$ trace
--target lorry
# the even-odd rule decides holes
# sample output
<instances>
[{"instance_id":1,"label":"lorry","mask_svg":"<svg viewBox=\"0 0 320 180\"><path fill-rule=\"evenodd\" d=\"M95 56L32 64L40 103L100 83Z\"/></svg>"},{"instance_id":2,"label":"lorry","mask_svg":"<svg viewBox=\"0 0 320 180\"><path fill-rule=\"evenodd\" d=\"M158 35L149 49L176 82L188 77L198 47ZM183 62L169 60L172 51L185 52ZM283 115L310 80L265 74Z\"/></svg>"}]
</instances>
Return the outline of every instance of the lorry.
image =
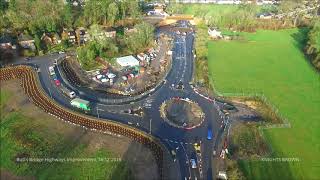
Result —
<instances>
[{"instance_id":1,"label":"lorry","mask_svg":"<svg viewBox=\"0 0 320 180\"><path fill-rule=\"evenodd\" d=\"M78 98L73 98L75 99L71 100L70 104L74 107L87 111L90 111L90 103L89 101Z\"/></svg>"}]
</instances>

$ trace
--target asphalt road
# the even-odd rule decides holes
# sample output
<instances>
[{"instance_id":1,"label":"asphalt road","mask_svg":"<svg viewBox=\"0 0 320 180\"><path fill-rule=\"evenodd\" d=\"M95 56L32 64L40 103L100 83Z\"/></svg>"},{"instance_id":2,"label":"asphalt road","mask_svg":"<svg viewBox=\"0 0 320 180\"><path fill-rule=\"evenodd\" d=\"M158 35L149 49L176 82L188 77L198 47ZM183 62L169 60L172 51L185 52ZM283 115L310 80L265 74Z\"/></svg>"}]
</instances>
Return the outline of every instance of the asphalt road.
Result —
<instances>
[{"instance_id":1,"label":"asphalt road","mask_svg":"<svg viewBox=\"0 0 320 180\"><path fill-rule=\"evenodd\" d=\"M192 79L194 58L193 49L194 39L195 33L189 32L185 35L169 31L164 31L168 34L174 37L172 68L168 74L165 81L156 89L152 92L131 100L132 102L115 99L113 101L122 101L125 103L111 103L100 100L111 98L106 95L83 87L76 87L64 80L61 76L59 68L54 68L58 78L64 86L75 91L80 98L88 100L92 102L92 109L88 114L102 119L106 119L130 125L136 128L151 134L160 139L170 152L175 149L177 156L176 166L177 170L176 179L212 179L215 173L212 164L212 152L214 147L218 147L216 144L220 143L221 130L222 119L218 111L212 102L195 93L193 89L189 83ZM204 122L198 127L188 130L171 126L164 121L160 116L159 107L164 101L176 97L188 98L193 101L198 103L205 115ZM48 67L53 65L55 59L62 58L63 54L56 54L39 57L35 57L31 60L27 62L22 59L18 60L15 64L26 64L35 65L40 68L39 79L45 92L53 99L61 105L74 110L77 110L70 105L70 98L61 91L54 83L48 71ZM193 169L190 163L190 159L195 158L195 150L193 146L195 142L201 142L201 154L202 174L199 170L199 158L197 162L198 167ZM124 113L123 111L139 106L143 107L145 115L142 117ZM207 135L208 127L212 128L214 136L212 140L207 140ZM191 27L187 21L183 21L178 25L182 28ZM172 88L181 81L185 89Z\"/></svg>"}]
</instances>

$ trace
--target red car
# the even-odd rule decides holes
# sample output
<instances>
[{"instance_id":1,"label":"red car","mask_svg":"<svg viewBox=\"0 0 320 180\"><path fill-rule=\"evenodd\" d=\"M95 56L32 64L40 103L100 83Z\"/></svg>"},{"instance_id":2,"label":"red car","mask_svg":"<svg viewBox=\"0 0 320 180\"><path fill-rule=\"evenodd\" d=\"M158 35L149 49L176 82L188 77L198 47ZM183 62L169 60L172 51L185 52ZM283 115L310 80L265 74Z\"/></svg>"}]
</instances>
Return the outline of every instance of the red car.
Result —
<instances>
[{"instance_id":1,"label":"red car","mask_svg":"<svg viewBox=\"0 0 320 180\"><path fill-rule=\"evenodd\" d=\"M55 81L55 84L58 86L60 86L61 83L60 82L57 78Z\"/></svg>"}]
</instances>

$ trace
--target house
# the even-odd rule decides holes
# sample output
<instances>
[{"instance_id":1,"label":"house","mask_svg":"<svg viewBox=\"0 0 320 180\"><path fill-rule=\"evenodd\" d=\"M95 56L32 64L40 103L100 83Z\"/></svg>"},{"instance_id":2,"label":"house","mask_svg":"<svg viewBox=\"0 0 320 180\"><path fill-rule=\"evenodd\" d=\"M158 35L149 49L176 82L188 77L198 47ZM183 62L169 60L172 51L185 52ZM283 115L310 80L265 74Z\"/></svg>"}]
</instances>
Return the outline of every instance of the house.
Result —
<instances>
[{"instance_id":1,"label":"house","mask_svg":"<svg viewBox=\"0 0 320 180\"><path fill-rule=\"evenodd\" d=\"M89 39L89 34L87 32L85 28L81 27L79 27L76 31L78 43L80 45L85 44L90 38Z\"/></svg>"},{"instance_id":2,"label":"house","mask_svg":"<svg viewBox=\"0 0 320 180\"><path fill-rule=\"evenodd\" d=\"M45 42L46 44L55 45L60 44L61 42L61 40L58 34L54 33L43 33L42 38L41 36L41 40Z\"/></svg>"},{"instance_id":3,"label":"house","mask_svg":"<svg viewBox=\"0 0 320 180\"><path fill-rule=\"evenodd\" d=\"M0 39L0 48L3 49L14 49L13 46L12 42L13 42L11 37L7 36L3 35L5 36L1 36Z\"/></svg>"},{"instance_id":4,"label":"house","mask_svg":"<svg viewBox=\"0 0 320 180\"><path fill-rule=\"evenodd\" d=\"M116 36L116 30L112 29L106 29L105 32L105 36L111 38L115 38Z\"/></svg>"},{"instance_id":5,"label":"house","mask_svg":"<svg viewBox=\"0 0 320 180\"><path fill-rule=\"evenodd\" d=\"M209 28L208 30L208 34L211 35L209 36L215 39L219 39L223 37L222 34L223 33L216 28Z\"/></svg>"},{"instance_id":6,"label":"house","mask_svg":"<svg viewBox=\"0 0 320 180\"><path fill-rule=\"evenodd\" d=\"M25 49L29 49L33 50L37 49L35 47L34 41L35 42L31 36L26 34L21 33L18 37L18 42L21 47Z\"/></svg>"},{"instance_id":7,"label":"house","mask_svg":"<svg viewBox=\"0 0 320 180\"><path fill-rule=\"evenodd\" d=\"M80 4L76 1L75 1L71 4L76 7L77 6Z\"/></svg>"},{"instance_id":8,"label":"house","mask_svg":"<svg viewBox=\"0 0 320 180\"><path fill-rule=\"evenodd\" d=\"M48 33L43 33L42 37L41 35L41 40L46 44L54 45L53 44L53 43L52 39Z\"/></svg>"},{"instance_id":9,"label":"house","mask_svg":"<svg viewBox=\"0 0 320 180\"><path fill-rule=\"evenodd\" d=\"M68 33L68 41L73 44L75 44L76 40L76 34L74 30L69 30Z\"/></svg>"},{"instance_id":10,"label":"house","mask_svg":"<svg viewBox=\"0 0 320 180\"><path fill-rule=\"evenodd\" d=\"M134 56L131 55L122 57L116 59L116 61L121 67L125 67L130 66L130 67L135 66L139 66L139 62Z\"/></svg>"}]
</instances>

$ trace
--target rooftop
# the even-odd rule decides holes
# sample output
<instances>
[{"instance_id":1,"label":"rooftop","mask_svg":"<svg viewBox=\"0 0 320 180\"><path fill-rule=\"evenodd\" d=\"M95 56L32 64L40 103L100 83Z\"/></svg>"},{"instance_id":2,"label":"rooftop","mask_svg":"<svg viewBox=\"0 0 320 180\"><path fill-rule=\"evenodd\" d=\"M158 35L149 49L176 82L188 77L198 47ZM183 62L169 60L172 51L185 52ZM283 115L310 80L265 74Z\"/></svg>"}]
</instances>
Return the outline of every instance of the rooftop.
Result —
<instances>
[{"instance_id":1,"label":"rooftop","mask_svg":"<svg viewBox=\"0 0 320 180\"><path fill-rule=\"evenodd\" d=\"M124 67L127 66L135 66L139 65L139 61L134 57L131 55L130 56L126 56L118 58L116 60L119 65Z\"/></svg>"}]
</instances>

